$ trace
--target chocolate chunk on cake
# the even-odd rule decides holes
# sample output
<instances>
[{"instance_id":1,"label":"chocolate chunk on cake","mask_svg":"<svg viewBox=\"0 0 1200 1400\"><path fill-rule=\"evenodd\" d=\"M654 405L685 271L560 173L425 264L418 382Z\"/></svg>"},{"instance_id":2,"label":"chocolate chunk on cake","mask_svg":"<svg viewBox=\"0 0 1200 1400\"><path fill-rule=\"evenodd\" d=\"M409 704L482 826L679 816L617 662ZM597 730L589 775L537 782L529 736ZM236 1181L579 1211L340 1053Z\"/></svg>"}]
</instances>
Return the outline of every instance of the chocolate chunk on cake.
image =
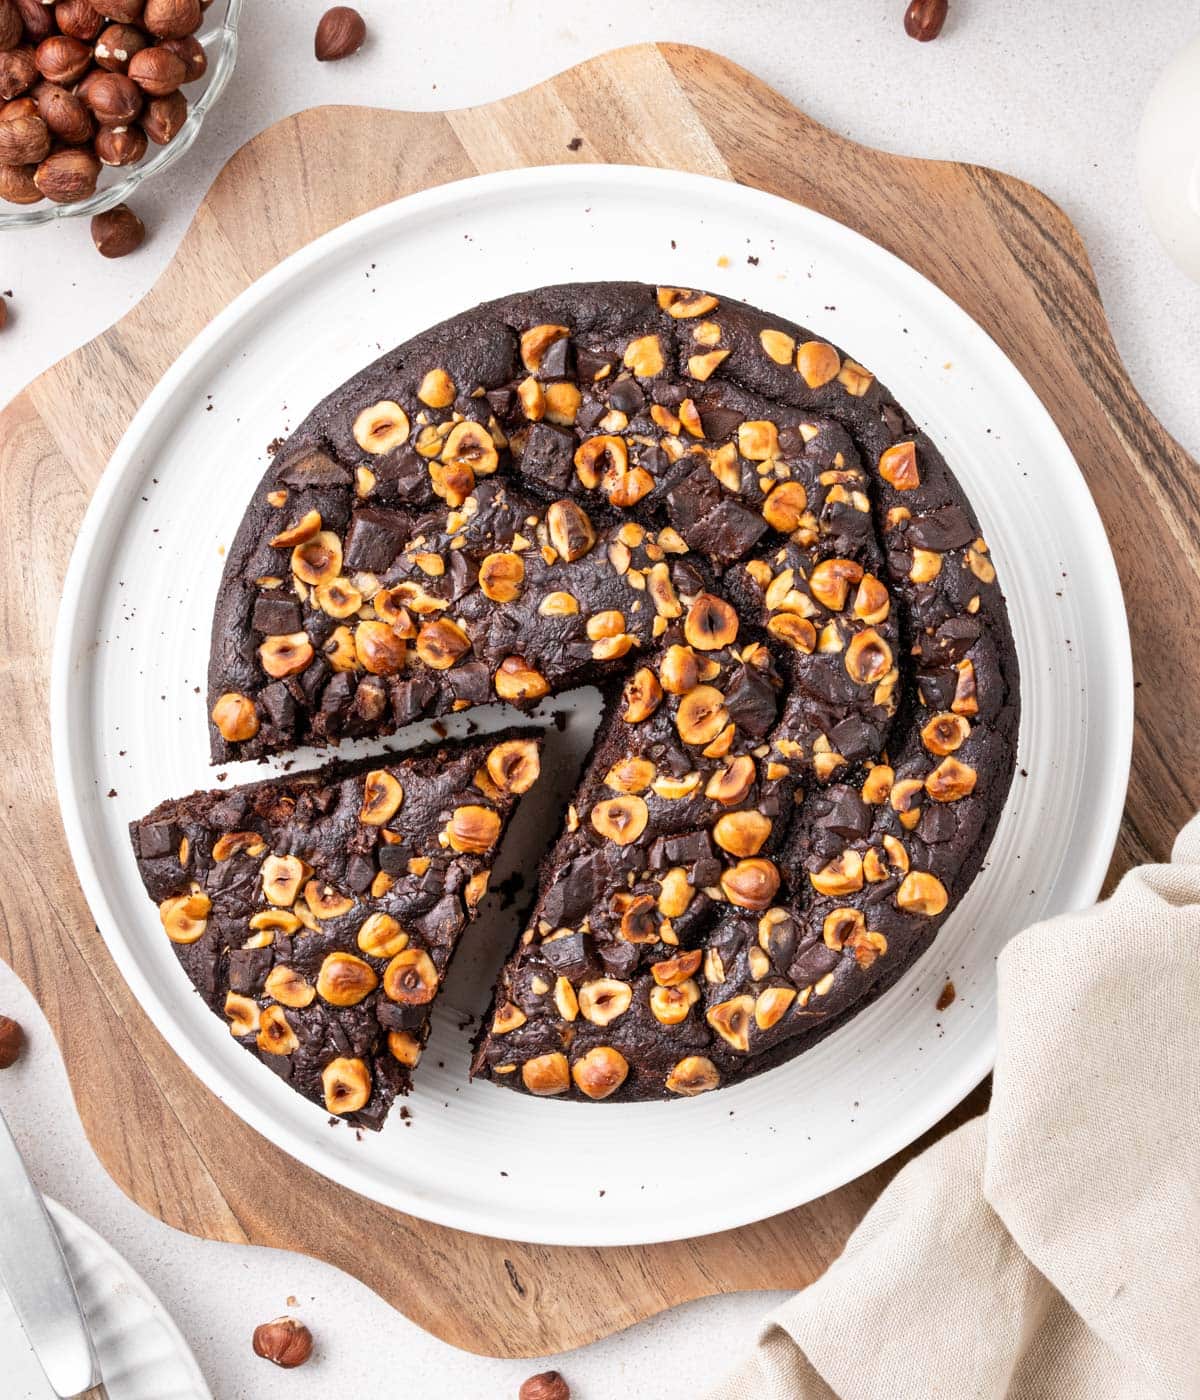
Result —
<instances>
[{"instance_id":1,"label":"chocolate chunk on cake","mask_svg":"<svg viewBox=\"0 0 1200 1400\"><path fill-rule=\"evenodd\" d=\"M595 1100L687 1096L756 1072L800 1052L895 980L928 944L980 868L1014 772L1019 703L1017 662L1003 597L979 522L934 443L861 363L799 325L702 291L624 283L566 285L510 296L456 316L385 355L322 402L278 453L259 485L227 560L214 620L208 698L214 763L392 731L414 720L500 699L528 708L546 695L595 682L609 695L597 742L561 833L541 867L537 906L501 976L489 1025L478 1042L474 1071L520 1091Z\"/></svg>"},{"instance_id":2,"label":"chocolate chunk on cake","mask_svg":"<svg viewBox=\"0 0 1200 1400\"><path fill-rule=\"evenodd\" d=\"M429 1031L430 1012L457 944L483 895L503 832L518 800L540 776L540 739L527 732L492 736L491 740L373 759L164 802L130 829L139 872L184 970L212 1010L225 1019L235 1038L302 1095L360 1126L379 1128L396 1094L406 1092Z\"/></svg>"}]
</instances>

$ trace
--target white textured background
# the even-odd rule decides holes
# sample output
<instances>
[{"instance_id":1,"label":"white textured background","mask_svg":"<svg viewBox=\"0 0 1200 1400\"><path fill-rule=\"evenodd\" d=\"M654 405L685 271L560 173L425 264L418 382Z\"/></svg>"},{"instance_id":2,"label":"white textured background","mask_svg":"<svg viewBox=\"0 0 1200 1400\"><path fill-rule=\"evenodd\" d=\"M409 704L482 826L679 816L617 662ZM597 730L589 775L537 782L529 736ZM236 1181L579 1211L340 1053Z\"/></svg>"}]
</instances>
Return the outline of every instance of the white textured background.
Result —
<instances>
[{"instance_id":1,"label":"white textured background","mask_svg":"<svg viewBox=\"0 0 1200 1400\"><path fill-rule=\"evenodd\" d=\"M206 186L228 156L256 131L289 112L325 101L429 109L485 103L605 49L642 40L669 39L708 45L751 69L827 125L855 139L904 153L990 164L1037 184L1067 211L1088 246L1120 351L1137 387L1167 427L1192 453L1200 455L1200 289L1175 269L1155 242L1137 199L1133 144L1145 96L1163 66L1200 25L1193 0L1150 0L1132 8L1109 0L951 0L952 16L938 42L917 46L901 32L902 0L608 0L603 6L556 0L452 0L435 7L412 0L358 0L373 32L368 48L345 64L318 66L311 58L312 32L324 0L248 0L241 59L229 89L186 160L136 199L152 236L139 255L111 264L95 255L84 223L0 235L0 292L12 290L10 327L0 336L0 404L43 368L117 319L149 289L179 240ZM278 1395L314 1400L353 1392L364 1400L506 1400L535 1365L476 1359L436 1343L343 1274L304 1258L190 1241L143 1215L108 1180L83 1140L53 1043L28 995L0 963L0 1008L24 1021L35 1033L28 1063L0 1078L0 1106L10 1117L42 1185L114 1242L169 1306L193 1346L218 1400ZM692 1400L738 1346L747 1345L771 1295L748 1295L695 1304L558 1362L579 1400ZM251 1326L284 1310L290 1294L322 1340L319 1360L285 1378L250 1355Z\"/></svg>"}]
</instances>

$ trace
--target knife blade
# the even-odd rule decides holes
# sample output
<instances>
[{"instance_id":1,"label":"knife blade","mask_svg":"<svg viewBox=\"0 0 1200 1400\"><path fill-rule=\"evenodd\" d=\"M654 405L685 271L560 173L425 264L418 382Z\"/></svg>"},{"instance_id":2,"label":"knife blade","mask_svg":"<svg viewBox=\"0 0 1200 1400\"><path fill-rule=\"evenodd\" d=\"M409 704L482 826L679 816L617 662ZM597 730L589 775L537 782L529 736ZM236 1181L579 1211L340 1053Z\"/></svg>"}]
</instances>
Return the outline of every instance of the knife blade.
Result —
<instances>
[{"instance_id":1,"label":"knife blade","mask_svg":"<svg viewBox=\"0 0 1200 1400\"><path fill-rule=\"evenodd\" d=\"M24 1332L56 1396L75 1397L97 1385L100 1378L95 1353L57 1232L30 1177L5 1119L0 1112L0 1214L4 1222L0 1234L0 1282L7 1291Z\"/></svg>"}]
</instances>

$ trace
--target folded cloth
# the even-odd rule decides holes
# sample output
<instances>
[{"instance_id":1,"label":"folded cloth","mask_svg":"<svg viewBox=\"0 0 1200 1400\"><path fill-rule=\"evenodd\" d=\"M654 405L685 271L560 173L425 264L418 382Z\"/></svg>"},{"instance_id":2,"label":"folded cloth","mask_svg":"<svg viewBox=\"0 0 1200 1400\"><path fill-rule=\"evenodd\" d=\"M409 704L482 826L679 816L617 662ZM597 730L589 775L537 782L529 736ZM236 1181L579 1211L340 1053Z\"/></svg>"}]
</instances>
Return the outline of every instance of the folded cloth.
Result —
<instances>
[{"instance_id":1,"label":"folded cloth","mask_svg":"<svg viewBox=\"0 0 1200 1400\"><path fill-rule=\"evenodd\" d=\"M824 1277L779 1308L763 1325L756 1348L716 1390L712 1400L1142 1400L1200 1396L1200 816L1182 830L1169 863L1129 872L1111 897L1093 909L1040 923L1015 938L1000 956L998 1051L990 1109L910 1162L888 1187Z\"/></svg>"}]
</instances>

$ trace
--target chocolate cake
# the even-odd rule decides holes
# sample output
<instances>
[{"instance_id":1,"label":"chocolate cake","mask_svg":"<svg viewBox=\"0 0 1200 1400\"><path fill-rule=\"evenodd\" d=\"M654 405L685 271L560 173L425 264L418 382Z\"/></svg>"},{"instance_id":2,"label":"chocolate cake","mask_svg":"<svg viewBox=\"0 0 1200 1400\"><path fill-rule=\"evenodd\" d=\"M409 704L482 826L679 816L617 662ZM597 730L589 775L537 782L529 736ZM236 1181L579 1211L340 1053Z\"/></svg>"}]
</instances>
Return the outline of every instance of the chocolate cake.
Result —
<instances>
[{"instance_id":1,"label":"chocolate cake","mask_svg":"<svg viewBox=\"0 0 1200 1400\"><path fill-rule=\"evenodd\" d=\"M1018 670L1003 597L976 517L934 443L864 366L805 328L700 290L582 283L506 297L455 317L386 354L322 402L273 458L228 555L215 613L208 696L214 763L392 731L414 720L501 699L528 709L544 696L594 682L609 696L592 757L540 877L536 906L506 967L475 1057L475 1072L530 1094L607 1099L669 1097L707 1091L799 1053L896 978L927 945L979 870L1013 775L1018 715Z\"/></svg>"},{"instance_id":2,"label":"chocolate cake","mask_svg":"<svg viewBox=\"0 0 1200 1400\"><path fill-rule=\"evenodd\" d=\"M397 1093L406 1092L428 1034L430 1011L460 936L482 898L499 842L520 794L532 787L540 772L540 739L526 732L394 757L331 765L314 772L166 801L130 829L140 873L185 973L240 1043L300 1093L362 1127L380 1127Z\"/></svg>"}]
</instances>

